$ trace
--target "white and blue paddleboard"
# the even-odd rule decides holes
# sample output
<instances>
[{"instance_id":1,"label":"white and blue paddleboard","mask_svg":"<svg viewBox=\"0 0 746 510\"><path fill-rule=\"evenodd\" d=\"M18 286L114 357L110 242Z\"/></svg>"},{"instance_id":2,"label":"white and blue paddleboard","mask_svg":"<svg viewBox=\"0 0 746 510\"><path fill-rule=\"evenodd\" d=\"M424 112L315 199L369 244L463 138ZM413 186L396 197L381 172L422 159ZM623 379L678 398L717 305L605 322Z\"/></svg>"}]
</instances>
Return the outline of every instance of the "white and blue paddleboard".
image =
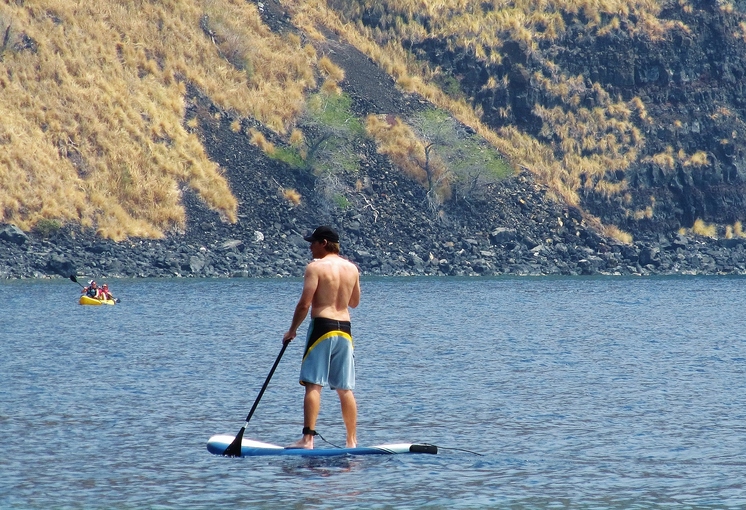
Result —
<instances>
[{"instance_id":1,"label":"white and blue paddleboard","mask_svg":"<svg viewBox=\"0 0 746 510\"><path fill-rule=\"evenodd\" d=\"M367 447L345 448L319 448L309 449L287 448L242 437L241 452L241 457L252 456L285 455L326 457L331 456L360 455L400 454L417 453L437 454L437 446L428 444L417 444L407 443L385 444ZM222 455L235 438L235 436L220 434L212 436L208 441L207 448L212 454Z\"/></svg>"}]
</instances>

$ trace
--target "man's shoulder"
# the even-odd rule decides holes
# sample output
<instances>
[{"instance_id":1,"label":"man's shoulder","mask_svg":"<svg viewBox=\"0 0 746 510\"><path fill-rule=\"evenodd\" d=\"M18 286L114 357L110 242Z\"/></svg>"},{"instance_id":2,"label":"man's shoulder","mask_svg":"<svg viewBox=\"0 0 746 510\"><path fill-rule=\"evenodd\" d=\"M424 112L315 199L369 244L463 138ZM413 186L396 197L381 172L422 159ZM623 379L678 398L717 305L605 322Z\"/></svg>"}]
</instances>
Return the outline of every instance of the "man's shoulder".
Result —
<instances>
[{"instance_id":1,"label":"man's shoulder","mask_svg":"<svg viewBox=\"0 0 746 510\"><path fill-rule=\"evenodd\" d=\"M342 266L353 269L358 272L357 266L354 263L347 259L341 256L337 255L332 256L326 256L322 258L316 259L311 260L307 265L307 270L322 269L321 268L335 265Z\"/></svg>"},{"instance_id":2,"label":"man's shoulder","mask_svg":"<svg viewBox=\"0 0 746 510\"><path fill-rule=\"evenodd\" d=\"M346 258L339 256L338 255L337 260L339 264L354 270L354 271L358 271L358 269L356 265L352 262Z\"/></svg>"}]
</instances>

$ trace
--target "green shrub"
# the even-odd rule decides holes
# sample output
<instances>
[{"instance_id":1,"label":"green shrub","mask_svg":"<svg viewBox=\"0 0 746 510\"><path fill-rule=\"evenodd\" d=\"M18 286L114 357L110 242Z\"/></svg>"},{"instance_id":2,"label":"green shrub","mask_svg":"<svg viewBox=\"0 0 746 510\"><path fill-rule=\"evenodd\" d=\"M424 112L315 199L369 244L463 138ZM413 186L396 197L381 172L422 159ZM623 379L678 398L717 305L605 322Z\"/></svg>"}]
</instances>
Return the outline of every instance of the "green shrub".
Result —
<instances>
[{"instance_id":1,"label":"green shrub","mask_svg":"<svg viewBox=\"0 0 746 510\"><path fill-rule=\"evenodd\" d=\"M450 75L439 76L436 80L442 91L452 98L458 99L464 96L464 95L461 89L459 81L454 77Z\"/></svg>"},{"instance_id":2,"label":"green shrub","mask_svg":"<svg viewBox=\"0 0 746 510\"><path fill-rule=\"evenodd\" d=\"M62 225L58 220L50 219L41 219L35 224L34 231L44 237L48 237L52 234L56 232L60 229Z\"/></svg>"},{"instance_id":3,"label":"green shrub","mask_svg":"<svg viewBox=\"0 0 746 510\"><path fill-rule=\"evenodd\" d=\"M349 199L344 195L340 193L338 193L334 195L333 200L336 206L340 209L346 209L351 206Z\"/></svg>"},{"instance_id":4,"label":"green shrub","mask_svg":"<svg viewBox=\"0 0 746 510\"><path fill-rule=\"evenodd\" d=\"M300 169L307 168L307 164L297 150L289 147L277 147L269 156L273 159L281 161L296 169Z\"/></svg>"},{"instance_id":5,"label":"green shrub","mask_svg":"<svg viewBox=\"0 0 746 510\"><path fill-rule=\"evenodd\" d=\"M317 93L309 98L307 105L307 112L309 117L319 124L338 131L342 135L349 137L361 136L364 132L364 127L358 118L352 113L351 109L352 99L348 94L331 94Z\"/></svg>"},{"instance_id":6,"label":"green shrub","mask_svg":"<svg viewBox=\"0 0 746 510\"><path fill-rule=\"evenodd\" d=\"M359 165L359 160L354 147L356 140L364 136L365 131L362 123L351 110L352 99L346 94L328 94L321 92L310 97L307 103L306 112L301 121L301 126L304 130L306 153L306 163L318 175L328 172L348 171L353 172L357 170Z\"/></svg>"},{"instance_id":7,"label":"green shrub","mask_svg":"<svg viewBox=\"0 0 746 510\"><path fill-rule=\"evenodd\" d=\"M428 140L433 143L438 156L446 164L456 181L467 181L483 183L496 182L513 174L513 169L497 150L480 136L465 127L443 110L427 109L417 115L413 123L424 139Z\"/></svg>"}]
</instances>

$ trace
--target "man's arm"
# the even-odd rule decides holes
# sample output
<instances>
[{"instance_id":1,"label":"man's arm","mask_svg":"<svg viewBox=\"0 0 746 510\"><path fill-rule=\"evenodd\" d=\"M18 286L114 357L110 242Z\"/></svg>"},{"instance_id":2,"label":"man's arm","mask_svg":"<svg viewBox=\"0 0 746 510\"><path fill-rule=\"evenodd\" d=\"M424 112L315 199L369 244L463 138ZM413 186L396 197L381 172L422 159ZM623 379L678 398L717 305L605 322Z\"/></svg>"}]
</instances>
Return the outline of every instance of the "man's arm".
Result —
<instances>
[{"instance_id":1,"label":"man's arm","mask_svg":"<svg viewBox=\"0 0 746 510\"><path fill-rule=\"evenodd\" d=\"M301 296L296 306L290 328L283 337L283 341L288 342L296 337L298 328L306 317L311 306L318 286L318 275L310 263L306 269L304 276L304 283Z\"/></svg>"}]
</instances>

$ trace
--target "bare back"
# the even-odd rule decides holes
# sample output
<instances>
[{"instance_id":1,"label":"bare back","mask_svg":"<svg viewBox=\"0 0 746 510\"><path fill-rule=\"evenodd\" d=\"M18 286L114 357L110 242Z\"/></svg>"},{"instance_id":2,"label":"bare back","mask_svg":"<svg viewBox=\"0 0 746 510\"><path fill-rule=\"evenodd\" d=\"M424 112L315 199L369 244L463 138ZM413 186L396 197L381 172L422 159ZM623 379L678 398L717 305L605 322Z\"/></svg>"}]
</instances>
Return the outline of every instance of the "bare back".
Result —
<instances>
[{"instance_id":1,"label":"bare back","mask_svg":"<svg viewBox=\"0 0 746 510\"><path fill-rule=\"evenodd\" d=\"M322 317L339 320L350 320L349 307L355 308L359 303L360 298L359 275L357 267L347 260L335 254L328 254L322 258L314 260L308 264L304 281L304 292L313 290L313 295L311 303L311 318Z\"/></svg>"}]
</instances>

